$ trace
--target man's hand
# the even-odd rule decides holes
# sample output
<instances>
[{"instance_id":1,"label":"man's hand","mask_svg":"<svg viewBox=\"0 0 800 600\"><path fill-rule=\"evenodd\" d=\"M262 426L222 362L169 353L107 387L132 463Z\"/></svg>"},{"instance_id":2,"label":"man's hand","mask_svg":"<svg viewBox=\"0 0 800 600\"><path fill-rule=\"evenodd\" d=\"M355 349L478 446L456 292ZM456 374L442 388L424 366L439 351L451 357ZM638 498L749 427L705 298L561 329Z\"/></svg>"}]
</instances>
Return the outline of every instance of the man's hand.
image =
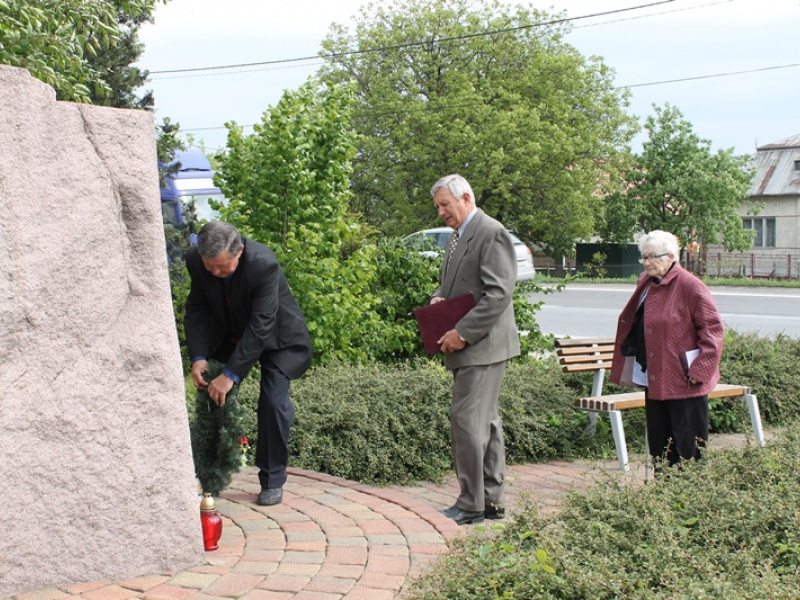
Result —
<instances>
[{"instance_id":1,"label":"man's hand","mask_svg":"<svg viewBox=\"0 0 800 600\"><path fill-rule=\"evenodd\" d=\"M212 380L208 387L208 393L213 402L219 407L223 407L225 404L225 400L227 393L234 387L234 381L225 374L222 374Z\"/></svg>"},{"instance_id":2,"label":"man's hand","mask_svg":"<svg viewBox=\"0 0 800 600\"><path fill-rule=\"evenodd\" d=\"M461 350L466 346L466 342L461 339L456 329L452 329L444 334L437 342L440 346L440 348L443 353L454 352Z\"/></svg>"},{"instance_id":3,"label":"man's hand","mask_svg":"<svg viewBox=\"0 0 800 600\"><path fill-rule=\"evenodd\" d=\"M445 298L443 297L436 296L432 297L429 303L430 305L445 301Z\"/></svg>"},{"instance_id":4,"label":"man's hand","mask_svg":"<svg viewBox=\"0 0 800 600\"><path fill-rule=\"evenodd\" d=\"M191 367L191 377L196 389L205 389L208 385L203 376L208 370L208 365L207 361L202 359L194 362Z\"/></svg>"}]
</instances>

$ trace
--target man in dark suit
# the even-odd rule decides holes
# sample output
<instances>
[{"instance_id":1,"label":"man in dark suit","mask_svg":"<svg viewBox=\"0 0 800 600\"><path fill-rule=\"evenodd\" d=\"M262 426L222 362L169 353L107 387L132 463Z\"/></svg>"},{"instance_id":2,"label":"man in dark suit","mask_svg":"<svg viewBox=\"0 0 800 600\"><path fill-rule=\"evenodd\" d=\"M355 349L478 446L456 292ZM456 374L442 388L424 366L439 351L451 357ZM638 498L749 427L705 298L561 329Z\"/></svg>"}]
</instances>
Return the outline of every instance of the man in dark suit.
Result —
<instances>
[{"instance_id":1,"label":"man in dark suit","mask_svg":"<svg viewBox=\"0 0 800 600\"><path fill-rule=\"evenodd\" d=\"M453 458L461 492L453 506L441 512L459 524L483 522L484 518L502 519L505 512L504 482L505 470L505 449L498 403L501 384L507 360L520 354L520 344L514 316L513 301L517 267L515 251L510 237L504 226L477 208L471 186L461 175L447 175L435 183L431 191L440 218L454 230L448 243L439 276L440 283L431 300L431 304L467 293L473 293L476 304L459 322L438 341L446 357L446 368L453 372L453 398L450 413Z\"/></svg>"},{"instance_id":2,"label":"man in dark suit","mask_svg":"<svg viewBox=\"0 0 800 600\"><path fill-rule=\"evenodd\" d=\"M289 429L294 415L294 408L289 397L289 381L301 376L311 365L311 346L309 333L303 315L292 294L275 254L265 246L241 236L231 224L210 221L199 232L196 246L187 253L186 263L192 281L186 304L185 329L193 383L198 388L207 388L209 396L218 406L224 406L226 394L247 375L257 361L261 363L261 371L256 458L262 488L257 500L259 505L273 505L282 502L282 488L287 478ZM203 379L209 357L226 364L223 373L208 383Z\"/></svg>"}]
</instances>

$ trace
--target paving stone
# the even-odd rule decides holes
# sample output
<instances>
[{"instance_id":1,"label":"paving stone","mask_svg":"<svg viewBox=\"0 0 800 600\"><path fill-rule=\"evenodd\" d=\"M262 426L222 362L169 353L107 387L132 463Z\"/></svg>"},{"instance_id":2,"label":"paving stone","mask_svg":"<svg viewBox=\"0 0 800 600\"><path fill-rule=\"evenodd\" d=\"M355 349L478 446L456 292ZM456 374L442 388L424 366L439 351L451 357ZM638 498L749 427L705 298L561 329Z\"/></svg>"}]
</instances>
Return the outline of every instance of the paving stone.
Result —
<instances>
[{"instance_id":1,"label":"paving stone","mask_svg":"<svg viewBox=\"0 0 800 600\"><path fill-rule=\"evenodd\" d=\"M119 586L136 591L144 592L168 581L171 577L162 575L151 575L132 579L119 582Z\"/></svg>"},{"instance_id":2,"label":"paving stone","mask_svg":"<svg viewBox=\"0 0 800 600\"><path fill-rule=\"evenodd\" d=\"M183 600L398 600L404 598L411 582L449 552L448 541L483 529L487 535L506 522L489 522L483 526L460 527L438 511L451 505L458 492L457 481L451 475L441 485L427 482L408 486L374 488L335 477L290 468L282 505L260 507L252 503L260 488L255 467L236 474L231 485L217 504L225 522L220 550L205 553L206 563L170 575L154 574L115 583L103 581L17 594L13 600ZM573 487L590 485L597 473L616 472L616 460L598 464L558 462L541 465L513 465L508 468L507 511L511 520L514 508L524 495L537 502L542 512L556 512L562 495ZM627 481L643 482L643 468L634 468Z\"/></svg>"},{"instance_id":3,"label":"paving stone","mask_svg":"<svg viewBox=\"0 0 800 600\"><path fill-rule=\"evenodd\" d=\"M230 598L235 598L240 596L255 588L266 579L264 576L247 573L229 573L222 576L204 590L207 594Z\"/></svg>"}]
</instances>

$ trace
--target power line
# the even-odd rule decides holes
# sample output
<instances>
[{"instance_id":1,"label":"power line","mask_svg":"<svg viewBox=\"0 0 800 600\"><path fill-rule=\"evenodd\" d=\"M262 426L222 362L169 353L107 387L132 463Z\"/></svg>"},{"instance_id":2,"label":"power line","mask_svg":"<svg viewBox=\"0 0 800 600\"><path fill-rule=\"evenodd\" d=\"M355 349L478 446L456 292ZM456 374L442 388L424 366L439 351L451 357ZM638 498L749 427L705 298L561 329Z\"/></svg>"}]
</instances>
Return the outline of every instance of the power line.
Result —
<instances>
[{"instance_id":1,"label":"power line","mask_svg":"<svg viewBox=\"0 0 800 600\"><path fill-rule=\"evenodd\" d=\"M554 25L569 22L638 10L670 3L675 0L661 0L628 8L617 9L573 17L568 17L545 22L508 28L434 39L390 46L311 56L276 60L192 68L155 71L149 71L152 75L225 70L240 68L300 62L379 52L401 49L434 43L441 43L511 32L538 27Z\"/></svg>"},{"instance_id":2,"label":"power line","mask_svg":"<svg viewBox=\"0 0 800 600\"><path fill-rule=\"evenodd\" d=\"M800 63L792 63L794 64L781 65L738 71L721 73L676 79L628 85L619 87L627 89L682 82L700 80L723 77L761 72L780 69L800 67Z\"/></svg>"},{"instance_id":3,"label":"power line","mask_svg":"<svg viewBox=\"0 0 800 600\"><path fill-rule=\"evenodd\" d=\"M682 8L674 8L674 9L633 16L617 19L575 26L574 29L579 29L599 26L653 17L699 9L728 3L734 0L720 0L701 5L690 6Z\"/></svg>"},{"instance_id":4,"label":"power line","mask_svg":"<svg viewBox=\"0 0 800 600\"><path fill-rule=\"evenodd\" d=\"M742 75L760 72L783 69L800 67L800 63L794 63L790 64L757 68L746 70L718 73L675 79L618 86L611 88L616 90L669 84L700 80ZM457 105L445 106L439 105L434 108L437 110L450 110L458 108L463 108L471 106L476 106L476 104L471 104L467 105ZM204 131L225 129L224 126L185 129L181 131ZM244 128L253 127L253 124L240 126Z\"/></svg>"},{"instance_id":5,"label":"power line","mask_svg":"<svg viewBox=\"0 0 800 600\"><path fill-rule=\"evenodd\" d=\"M243 69L247 63L225 67L207 67L216 71L212 72L199 73L174 77L159 77L155 79L159 81L174 79L187 79L203 77L212 77L228 75L235 75L293 68L322 65L326 57L342 56L348 53L341 53L322 56L297 58L282 60L268 61L261 63L248 63L256 65L279 65L286 62L310 61L315 59L319 62L303 65L271 66L258 69L239 70L227 72L218 71L227 68L234 68ZM575 26L574 29L579 29L606 25L648 18L714 6L731 2L733 0L720 0L705 4L667 10L605 21ZM195 68L186 70L150 71L149 74L160 74L197 71ZM485 32L472 35L488 35L495 32ZM370 51L390 49L390 47L375 49ZM633 7L623 10L634 10L640 7ZM594 15L586 15L578 18L588 18ZM450 40L459 38L446 38Z\"/></svg>"},{"instance_id":6,"label":"power line","mask_svg":"<svg viewBox=\"0 0 800 600\"><path fill-rule=\"evenodd\" d=\"M183 79L189 79L207 77L213 77L229 75L236 75L259 72L281 70L303 67L310 67L325 64L319 56L319 62L315 63L308 63L304 65L276 66L224 72L212 72L198 73L186 75L166 77L158 77L154 81L161 81Z\"/></svg>"}]
</instances>

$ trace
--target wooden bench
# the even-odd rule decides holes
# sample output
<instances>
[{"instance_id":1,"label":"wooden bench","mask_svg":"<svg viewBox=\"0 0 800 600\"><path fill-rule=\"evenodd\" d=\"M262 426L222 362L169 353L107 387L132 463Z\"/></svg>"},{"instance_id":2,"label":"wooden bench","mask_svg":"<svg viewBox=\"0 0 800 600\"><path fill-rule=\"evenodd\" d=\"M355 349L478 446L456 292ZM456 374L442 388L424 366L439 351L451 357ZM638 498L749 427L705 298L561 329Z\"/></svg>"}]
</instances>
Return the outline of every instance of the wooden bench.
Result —
<instances>
[{"instance_id":1,"label":"wooden bench","mask_svg":"<svg viewBox=\"0 0 800 600\"><path fill-rule=\"evenodd\" d=\"M590 412L591 426L594 431L598 414L607 414L612 428L620 470L629 471L627 448L621 414L625 409L645 407L645 395L643 390L609 395L602 395L605 372L612 367L614 340L610 338L596 338L594 339L555 339L556 353L564 373L590 372L594 375L591 396L576 399L573 406ZM709 394L709 398L734 397L743 397L747 405L755 439L760 447L765 445L757 397L747 386L719 384Z\"/></svg>"}]
</instances>

